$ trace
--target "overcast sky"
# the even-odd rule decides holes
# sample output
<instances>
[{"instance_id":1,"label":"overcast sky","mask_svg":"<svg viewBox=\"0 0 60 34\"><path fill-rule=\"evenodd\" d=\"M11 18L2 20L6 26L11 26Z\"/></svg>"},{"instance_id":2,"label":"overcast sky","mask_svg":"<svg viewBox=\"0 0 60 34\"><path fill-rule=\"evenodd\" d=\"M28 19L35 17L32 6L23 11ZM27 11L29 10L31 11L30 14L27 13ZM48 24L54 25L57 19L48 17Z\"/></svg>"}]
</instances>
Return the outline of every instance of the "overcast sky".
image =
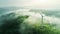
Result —
<instances>
[{"instance_id":1,"label":"overcast sky","mask_svg":"<svg viewBox=\"0 0 60 34\"><path fill-rule=\"evenodd\" d=\"M58 8L56 9L60 8L60 0L0 0L0 7L3 6L1 7L8 6L26 6L31 7L44 8Z\"/></svg>"}]
</instances>

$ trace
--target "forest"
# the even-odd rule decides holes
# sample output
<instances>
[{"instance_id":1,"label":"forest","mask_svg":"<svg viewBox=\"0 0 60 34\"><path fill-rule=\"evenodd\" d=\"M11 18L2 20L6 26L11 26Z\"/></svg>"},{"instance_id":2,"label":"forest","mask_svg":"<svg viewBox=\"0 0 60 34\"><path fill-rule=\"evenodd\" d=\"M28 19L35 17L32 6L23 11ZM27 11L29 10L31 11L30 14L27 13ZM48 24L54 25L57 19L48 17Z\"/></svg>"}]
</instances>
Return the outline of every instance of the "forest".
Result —
<instances>
[{"instance_id":1,"label":"forest","mask_svg":"<svg viewBox=\"0 0 60 34\"><path fill-rule=\"evenodd\" d=\"M3 15L1 16L3 20L2 24L3 23L4 24L0 25L0 34L60 34L60 30L56 28L56 25L54 24L50 24L48 21L47 24L44 20L42 24L41 20L42 21L41 19L36 17L34 19L34 15L33 17L31 17L27 15L18 15L14 13L9 13L11 14ZM37 20L36 21L36 19L37 19Z\"/></svg>"}]
</instances>

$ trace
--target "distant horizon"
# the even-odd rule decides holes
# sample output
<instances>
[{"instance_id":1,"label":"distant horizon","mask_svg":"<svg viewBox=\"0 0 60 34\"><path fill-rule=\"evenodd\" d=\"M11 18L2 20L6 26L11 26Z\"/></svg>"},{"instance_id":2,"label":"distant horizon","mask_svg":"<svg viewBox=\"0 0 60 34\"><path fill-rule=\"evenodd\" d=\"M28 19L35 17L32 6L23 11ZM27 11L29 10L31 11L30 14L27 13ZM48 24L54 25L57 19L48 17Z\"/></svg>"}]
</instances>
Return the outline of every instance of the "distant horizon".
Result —
<instances>
[{"instance_id":1,"label":"distant horizon","mask_svg":"<svg viewBox=\"0 0 60 34\"><path fill-rule=\"evenodd\" d=\"M60 9L60 0L0 0L0 7L5 7L10 6L23 7L36 8L50 8L55 9L53 8Z\"/></svg>"},{"instance_id":2,"label":"distant horizon","mask_svg":"<svg viewBox=\"0 0 60 34\"><path fill-rule=\"evenodd\" d=\"M32 7L20 6L22 7L18 6L3 6L5 7L0 7L1 8L9 7L7 8L11 7L22 8L34 9L39 9L50 10L60 10L60 8L40 8Z\"/></svg>"}]
</instances>

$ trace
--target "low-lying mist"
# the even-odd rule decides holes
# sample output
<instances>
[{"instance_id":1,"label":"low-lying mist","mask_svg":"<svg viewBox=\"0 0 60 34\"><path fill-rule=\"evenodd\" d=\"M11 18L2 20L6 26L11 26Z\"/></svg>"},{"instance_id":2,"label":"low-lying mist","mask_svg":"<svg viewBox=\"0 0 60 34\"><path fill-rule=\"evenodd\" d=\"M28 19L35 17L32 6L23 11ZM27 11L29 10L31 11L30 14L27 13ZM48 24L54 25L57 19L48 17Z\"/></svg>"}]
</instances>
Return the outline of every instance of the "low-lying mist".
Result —
<instances>
[{"instance_id":1,"label":"low-lying mist","mask_svg":"<svg viewBox=\"0 0 60 34\"><path fill-rule=\"evenodd\" d=\"M0 34L60 34L59 32L60 32L60 29L58 29L57 24L56 22L58 21L58 18L52 17L51 16L47 16L46 14L43 13L39 13L42 12L41 10L40 12L32 12L32 11L30 11L30 9L23 9L22 11L20 8L19 10L10 11L0 15ZM43 20L42 20L42 16L43 16ZM42 22L43 21L43 22Z\"/></svg>"}]
</instances>

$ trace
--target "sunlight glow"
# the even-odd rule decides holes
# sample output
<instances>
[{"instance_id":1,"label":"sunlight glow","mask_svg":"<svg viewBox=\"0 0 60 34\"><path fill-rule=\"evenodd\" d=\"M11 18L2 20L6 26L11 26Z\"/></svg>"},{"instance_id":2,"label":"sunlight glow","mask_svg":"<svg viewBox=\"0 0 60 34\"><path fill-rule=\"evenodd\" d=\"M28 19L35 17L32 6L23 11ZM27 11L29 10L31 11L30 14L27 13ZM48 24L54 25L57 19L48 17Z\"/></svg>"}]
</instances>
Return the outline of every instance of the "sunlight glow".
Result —
<instances>
[{"instance_id":1,"label":"sunlight glow","mask_svg":"<svg viewBox=\"0 0 60 34\"><path fill-rule=\"evenodd\" d=\"M33 0L25 4L27 6L33 6L31 7L35 6L33 7L45 8L51 7L52 3L51 5L51 0Z\"/></svg>"},{"instance_id":2,"label":"sunlight glow","mask_svg":"<svg viewBox=\"0 0 60 34\"><path fill-rule=\"evenodd\" d=\"M40 0L41 3L47 3L49 1L47 0Z\"/></svg>"},{"instance_id":3,"label":"sunlight glow","mask_svg":"<svg viewBox=\"0 0 60 34\"><path fill-rule=\"evenodd\" d=\"M30 1L24 4L25 6L38 8L47 8L45 9L50 8L55 8L55 7L60 5L56 5L60 3L56 0L33 0L31 1Z\"/></svg>"}]
</instances>

